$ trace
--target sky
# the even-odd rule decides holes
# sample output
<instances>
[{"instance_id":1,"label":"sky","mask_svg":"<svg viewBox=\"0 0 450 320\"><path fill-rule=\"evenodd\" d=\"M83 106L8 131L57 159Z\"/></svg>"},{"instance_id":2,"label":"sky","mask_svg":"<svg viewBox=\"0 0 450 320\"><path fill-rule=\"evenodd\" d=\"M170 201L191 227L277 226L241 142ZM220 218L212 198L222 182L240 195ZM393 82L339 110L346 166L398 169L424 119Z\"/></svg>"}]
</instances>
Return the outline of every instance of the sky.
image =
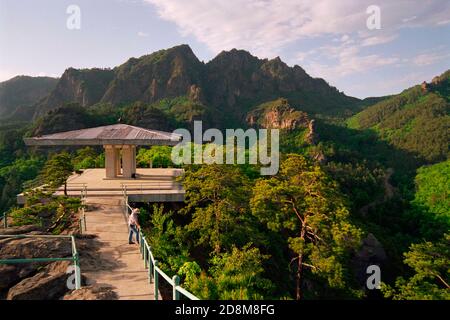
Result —
<instances>
[{"instance_id":1,"label":"sky","mask_svg":"<svg viewBox=\"0 0 450 320\"><path fill-rule=\"evenodd\" d=\"M132 57L137 57L181 44L188 44L200 60L207 62L224 50L243 49L258 57L271 59L278 56L290 66L299 65L311 76L324 78L327 82L349 95L361 98L394 94L423 81L428 81L450 68L450 1L445 0L264 0L34 0L0 0L0 82L18 75L45 76L59 77L67 68L116 67Z\"/></svg>"}]
</instances>

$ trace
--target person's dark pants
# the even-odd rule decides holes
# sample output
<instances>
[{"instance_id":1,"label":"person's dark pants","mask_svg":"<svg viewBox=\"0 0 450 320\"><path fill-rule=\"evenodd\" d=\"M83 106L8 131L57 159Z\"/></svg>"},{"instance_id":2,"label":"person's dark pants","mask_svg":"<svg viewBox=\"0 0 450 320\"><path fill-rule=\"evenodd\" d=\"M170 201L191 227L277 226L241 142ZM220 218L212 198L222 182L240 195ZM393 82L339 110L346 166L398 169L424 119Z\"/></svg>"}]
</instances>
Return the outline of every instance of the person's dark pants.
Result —
<instances>
[{"instance_id":1,"label":"person's dark pants","mask_svg":"<svg viewBox=\"0 0 450 320\"><path fill-rule=\"evenodd\" d=\"M136 238L136 242L139 243L139 233L137 229L136 225L130 225L129 238L129 243L133 242L132 241L133 233L134 233Z\"/></svg>"}]
</instances>

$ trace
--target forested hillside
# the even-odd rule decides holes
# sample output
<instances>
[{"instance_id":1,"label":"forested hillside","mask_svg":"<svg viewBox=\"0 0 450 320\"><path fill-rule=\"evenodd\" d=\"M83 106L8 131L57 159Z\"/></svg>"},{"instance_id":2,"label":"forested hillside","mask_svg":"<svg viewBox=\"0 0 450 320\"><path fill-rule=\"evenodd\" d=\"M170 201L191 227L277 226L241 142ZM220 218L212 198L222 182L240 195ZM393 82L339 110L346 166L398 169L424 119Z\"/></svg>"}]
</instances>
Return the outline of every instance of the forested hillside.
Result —
<instances>
[{"instance_id":1,"label":"forested hillside","mask_svg":"<svg viewBox=\"0 0 450 320\"><path fill-rule=\"evenodd\" d=\"M357 114L348 121L351 127L363 129L371 129L377 132L381 138L387 141L399 149L414 153L418 159L429 162L443 161L449 157L448 143L450 139L450 70L439 76L434 78L431 83L424 83L406 90L400 94L382 101Z\"/></svg>"},{"instance_id":2,"label":"forested hillside","mask_svg":"<svg viewBox=\"0 0 450 320\"><path fill-rule=\"evenodd\" d=\"M17 120L27 120L34 112L34 105L40 100L46 97L55 87L58 81L56 78L44 77L17 76L9 80L0 83L0 118L13 118Z\"/></svg>"}]
</instances>

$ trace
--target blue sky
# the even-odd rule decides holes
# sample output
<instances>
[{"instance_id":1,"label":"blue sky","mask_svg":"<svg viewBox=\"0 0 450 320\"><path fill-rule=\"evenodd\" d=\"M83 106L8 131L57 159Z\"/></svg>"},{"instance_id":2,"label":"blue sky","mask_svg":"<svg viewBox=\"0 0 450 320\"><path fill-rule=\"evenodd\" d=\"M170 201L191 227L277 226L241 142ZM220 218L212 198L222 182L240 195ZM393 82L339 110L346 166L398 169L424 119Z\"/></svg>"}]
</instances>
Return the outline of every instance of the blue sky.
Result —
<instances>
[{"instance_id":1,"label":"blue sky","mask_svg":"<svg viewBox=\"0 0 450 320\"><path fill-rule=\"evenodd\" d=\"M0 0L0 82L20 74L58 76L67 68L115 67L131 57L136 57L183 43L189 44L200 60L208 61L221 51L233 48L244 49L261 58L273 58L278 56L289 65L299 64L312 76L321 77L347 94L358 97L377 96L396 93L410 86L432 78L450 68L450 1L440 0L378 0L229 0L223 1L204 0ZM70 15L65 12L70 4L80 7L80 30L69 30L65 24ZM380 9L380 29L369 29L365 23L372 13L365 12L370 5L377 5Z\"/></svg>"}]
</instances>

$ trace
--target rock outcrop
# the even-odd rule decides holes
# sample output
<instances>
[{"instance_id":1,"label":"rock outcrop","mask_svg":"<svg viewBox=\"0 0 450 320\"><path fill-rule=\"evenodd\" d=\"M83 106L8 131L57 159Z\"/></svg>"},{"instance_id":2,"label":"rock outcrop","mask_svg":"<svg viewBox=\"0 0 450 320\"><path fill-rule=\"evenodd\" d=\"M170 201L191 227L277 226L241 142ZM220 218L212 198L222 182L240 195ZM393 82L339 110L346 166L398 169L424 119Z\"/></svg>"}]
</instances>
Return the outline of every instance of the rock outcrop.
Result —
<instances>
[{"instance_id":1,"label":"rock outcrop","mask_svg":"<svg viewBox=\"0 0 450 320\"><path fill-rule=\"evenodd\" d=\"M59 257L71 257L72 253L71 246L71 242L65 239L31 238L7 238L5 239L0 239L0 255L3 259L16 258L34 258L49 257L54 258ZM4 292L24 279L34 275L43 267L47 266L50 263L23 263L25 264L0 265L0 292ZM40 231L31 231L26 234L44 234ZM20 235L22 230L16 231Z\"/></svg>"},{"instance_id":2,"label":"rock outcrop","mask_svg":"<svg viewBox=\"0 0 450 320\"><path fill-rule=\"evenodd\" d=\"M112 290L114 289L108 286L96 285L84 287L79 290L73 291L65 295L61 300L117 300L118 298L117 293Z\"/></svg>"},{"instance_id":3,"label":"rock outcrop","mask_svg":"<svg viewBox=\"0 0 450 320\"><path fill-rule=\"evenodd\" d=\"M55 262L48 265L42 269L32 277L26 278L21 281L9 289L7 296L7 300L51 300L58 299L70 290L67 285L68 277L69 276L66 272L71 263L67 261L63 261L61 262Z\"/></svg>"},{"instance_id":4,"label":"rock outcrop","mask_svg":"<svg viewBox=\"0 0 450 320\"><path fill-rule=\"evenodd\" d=\"M309 119L306 113L296 110L290 106L289 102L285 99L277 99L277 100L265 103L257 107L248 113L246 118L247 124L253 127L293 130L302 127L304 128L308 126Z\"/></svg>"},{"instance_id":5,"label":"rock outcrop","mask_svg":"<svg viewBox=\"0 0 450 320\"><path fill-rule=\"evenodd\" d=\"M246 51L234 49L220 54L208 63L200 62L188 45L182 45L163 50L137 58L131 58L125 63L113 69L91 69L85 70L67 69L50 95L36 106L35 118L44 114L50 110L60 107L66 103L75 102L84 107L100 102L115 105L120 105L139 101L149 104L165 98L186 97L195 102L213 108L217 118L222 117L238 123L244 119L250 105L273 100L281 96L287 97L296 103L301 104L304 111L313 113L319 111L328 113L343 112L347 108L353 108L359 103L358 99L347 96L321 79L312 78L299 66L289 67L278 57L271 60L257 58Z\"/></svg>"}]
</instances>

